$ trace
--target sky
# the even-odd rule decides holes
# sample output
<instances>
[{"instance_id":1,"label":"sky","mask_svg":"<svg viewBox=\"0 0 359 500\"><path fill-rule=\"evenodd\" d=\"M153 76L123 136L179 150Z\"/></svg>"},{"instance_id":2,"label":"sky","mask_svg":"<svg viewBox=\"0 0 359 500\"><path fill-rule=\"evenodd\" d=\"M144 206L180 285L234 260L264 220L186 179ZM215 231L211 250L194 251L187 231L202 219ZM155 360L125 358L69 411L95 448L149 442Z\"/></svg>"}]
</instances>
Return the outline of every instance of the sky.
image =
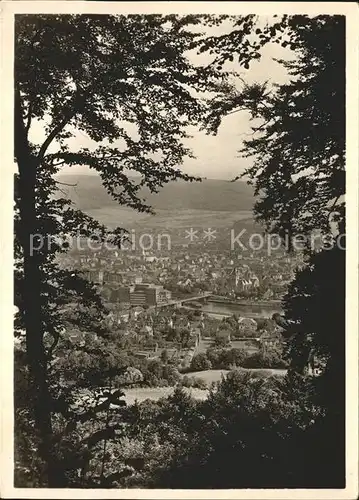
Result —
<instances>
[{"instance_id":1,"label":"sky","mask_svg":"<svg viewBox=\"0 0 359 500\"><path fill-rule=\"evenodd\" d=\"M184 172L197 176L215 179L232 179L243 172L251 163L250 159L239 158L238 153L243 141L250 133L250 122L248 113L241 111L224 118L216 135L209 135L202 131L193 128L188 132L193 136L185 141L185 146L190 148L195 155L196 159L186 159L181 167ZM273 59L289 59L292 53L287 49L282 48L279 44L272 43L265 46L262 50L262 58L258 61L252 61L249 70L242 69L237 63L229 63L224 69L234 70L239 72L242 78L248 83L269 81L269 84L286 82L288 76L284 67ZM71 140L74 151L83 147L91 147L91 140L82 133L76 133L76 137ZM68 175L75 174L97 174L85 166L64 167L61 173ZM37 143L43 140L43 124L37 123L31 130L30 139ZM205 63L210 56L203 54L199 56L193 56L193 62L198 61ZM226 26L214 28L217 35L227 30Z\"/></svg>"}]
</instances>

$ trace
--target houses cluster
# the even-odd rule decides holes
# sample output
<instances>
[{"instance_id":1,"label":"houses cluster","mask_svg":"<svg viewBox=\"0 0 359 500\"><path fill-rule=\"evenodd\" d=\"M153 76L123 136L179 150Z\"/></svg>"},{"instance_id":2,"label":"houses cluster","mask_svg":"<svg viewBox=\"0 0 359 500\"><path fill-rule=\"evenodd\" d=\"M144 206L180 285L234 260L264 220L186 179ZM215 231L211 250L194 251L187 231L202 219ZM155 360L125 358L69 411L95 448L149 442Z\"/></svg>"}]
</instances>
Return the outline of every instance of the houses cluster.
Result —
<instances>
[{"instance_id":1,"label":"houses cluster","mask_svg":"<svg viewBox=\"0 0 359 500\"><path fill-rule=\"evenodd\" d=\"M295 270L298 263L296 259L281 255L270 256L259 254L250 254L245 256L236 252L212 250L197 252L190 248L179 246L166 253L152 253L143 251L135 253L122 253L118 250L84 251L73 251L65 255L61 263L66 268L81 271L86 278L98 284L109 301L118 300L118 289L122 287L131 287L145 283L150 283L154 286L161 286L176 296L203 291L208 291L214 294L235 298L250 297L254 300L271 299L278 299L285 293L288 283L293 279ZM123 292L137 294L138 288L130 292Z\"/></svg>"}]
</instances>

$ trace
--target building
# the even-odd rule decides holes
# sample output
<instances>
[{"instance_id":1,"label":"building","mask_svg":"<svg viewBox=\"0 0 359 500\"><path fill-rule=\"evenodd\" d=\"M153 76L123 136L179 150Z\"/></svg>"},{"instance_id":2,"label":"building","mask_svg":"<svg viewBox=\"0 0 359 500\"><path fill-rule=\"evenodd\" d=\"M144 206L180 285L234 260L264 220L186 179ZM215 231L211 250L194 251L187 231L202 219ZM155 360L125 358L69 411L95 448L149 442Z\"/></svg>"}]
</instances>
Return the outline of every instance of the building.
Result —
<instances>
[{"instance_id":1,"label":"building","mask_svg":"<svg viewBox=\"0 0 359 500\"><path fill-rule=\"evenodd\" d=\"M252 318L244 317L240 317L238 320L238 326L240 331L246 331L255 332L257 329L257 322Z\"/></svg>"},{"instance_id":2,"label":"building","mask_svg":"<svg viewBox=\"0 0 359 500\"><path fill-rule=\"evenodd\" d=\"M143 283L139 284L135 284L134 291L130 293L130 303L133 305L142 305L153 306L166 303L171 299L171 292L166 290L160 285L153 285L149 283Z\"/></svg>"},{"instance_id":3,"label":"building","mask_svg":"<svg viewBox=\"0 0 359 500\"><path fill-rule=\"evenodd\" d=\"M146 300L146 291L143 287L143 286L139 284L132 287L130 288L133 288L129 290L129 294L130 304L133 306L141 306L146 305L147 301Z\"/></svg>"},{"instance_id":4,"label":"building","mask_svg":"<svg viewBox=\"0 0 359 500\"><path fill-rule=\"evenodd\" d=\"M131 302L130 298L131 294L131 293L134 289L134 287L128 286L121 286L116 290L117 300L117 301L122 303L126 303L130 304Z\"/></svg>"},{"instance_id":5,"label":"building","mask_svg":"<svg viewBox=\"0 0 359 500\"><path fill-rule=\"evenodd\" d=\"M260 344L263 349L272 349L278 347L280 347L282 344L281 338L277 335L271 334L264 332L259 338L259 340Z\"/></svg>"},{"instance_id":6,"label":"building","mask_svg":"<svg viewBox=\"0 0 359 500\"><path fill-rule=\"evenodd\" d=\"M126 272L125 275L128 281L127 282L129 281L135 284L139 284L142 283L142 276L140 276L137 272L129 271L130 272Z\"/></svg>"},{"instance_id":7,"label":"building","mask_svg":"<svg viewBox=\"0 0 359 500\"><path fill-rule=\"evenodd\" d=\"M102 284L104 275L103 271L94 269L90 269L92 270L85 270L81 273L87 280L97 284Z\"/></svg>"},{"instance_id":8,"label":"building","mask_svg":"<svg viewBox=\"0 0 359 500\"><path fill-rule=\"evenodd\" d=\"M122 278L120 274L118 273L111 272L105 271L103 274L103 279L104 283L113 284L115 284L120 283Z\"/></svg>"},{"instance_id":9,"label":"building","mask_svg":"<svg viewBox=\"0 0 359 500\"><path fill-rule=\"evenodd\" d=\"M132 286L120 287L118 289L118 301L124 303L128 303L134 306L154 306L164 304L171 300L171 292L165 289L160 285L155 285L148 283L138 283Z\"/></svg>"}]
</instances>

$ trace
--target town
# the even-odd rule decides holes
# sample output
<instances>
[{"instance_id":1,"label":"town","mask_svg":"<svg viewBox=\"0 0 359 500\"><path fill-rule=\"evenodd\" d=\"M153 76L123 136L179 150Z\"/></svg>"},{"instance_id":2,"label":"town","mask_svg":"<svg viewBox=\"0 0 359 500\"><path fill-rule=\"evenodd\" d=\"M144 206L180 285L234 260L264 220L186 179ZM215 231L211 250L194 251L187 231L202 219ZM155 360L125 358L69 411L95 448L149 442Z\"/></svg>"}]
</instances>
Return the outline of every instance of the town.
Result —
<instances>
[{"instance_id":1,"label":"town","mask_svg":"<svg viewBox=\"0 0 359 500\"><path fill-rule=\"evenodd\" d=\"M281 312L281 300L296 270L302 263L302 257L281 252L268 256L263 252L252 252L247 255L221 248L203 250L201 246L177 243L168 251L148 251L136 249L131 252L105 246L98 250L73 248L59 260L62 266L80 272L83 277L95 284L109 312L107 316L107 326L125 340L125 344L133 356L150 360L168 360L181 371L196 370L198 356L202 358L215 347L236 354L242 365L269 368L282 368L287 365L280 355L283 346L282 329L271 317ZM268 352L276 353L269 365L257 359L259 354L268 356ZM236 360L220 364L220 368L231 368L236 364ZM212 362L204 362L203 367L214 367ZM72 331L70 335L74 338L79 334Z\"/></svg>"}]
</instances>

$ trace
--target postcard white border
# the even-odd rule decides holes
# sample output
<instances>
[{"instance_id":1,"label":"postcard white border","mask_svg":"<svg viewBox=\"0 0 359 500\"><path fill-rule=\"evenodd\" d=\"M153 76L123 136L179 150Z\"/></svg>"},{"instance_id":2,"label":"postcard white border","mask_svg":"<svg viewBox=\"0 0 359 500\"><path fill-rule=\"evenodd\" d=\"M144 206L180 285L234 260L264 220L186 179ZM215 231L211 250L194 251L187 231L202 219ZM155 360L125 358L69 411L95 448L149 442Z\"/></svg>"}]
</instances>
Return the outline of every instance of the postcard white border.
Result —
<instances>
[{"instance_id":1,"label":"postcard white border","mask_svg":"<svg viewBox=\"0 0 359 500\"><path fill-rule=\"evenodd\" d=\"M358 135L359 131L358 116L359 103L358 94L359 73L358 69L359 53L359 9L355 2L148 2L90 2L68 1L30 1L4 1L0 3L1 67L1 168L0 197L1 203L0 220L1 236L0 259L0 274L1 292L0 296L1 358L1 432L0 495L4 498L92 498L155 499L159 498L188 499L242 499L354 499L358 497L358 281ZM168 490L122 489L118 490L68 489L21 489L13 487L13 329L13 222L13 85L13 15L21 13L105 13L127 14L132 13L194 13L243 15L253 13L260 15L287 14L340 14L346 16L347 28L347 100L346 104L347 144L347 241L346 296L346 373L347 485L345 489L304 489L288 490L284 489L218 490Z\"/></svg>"}]
</instances>

